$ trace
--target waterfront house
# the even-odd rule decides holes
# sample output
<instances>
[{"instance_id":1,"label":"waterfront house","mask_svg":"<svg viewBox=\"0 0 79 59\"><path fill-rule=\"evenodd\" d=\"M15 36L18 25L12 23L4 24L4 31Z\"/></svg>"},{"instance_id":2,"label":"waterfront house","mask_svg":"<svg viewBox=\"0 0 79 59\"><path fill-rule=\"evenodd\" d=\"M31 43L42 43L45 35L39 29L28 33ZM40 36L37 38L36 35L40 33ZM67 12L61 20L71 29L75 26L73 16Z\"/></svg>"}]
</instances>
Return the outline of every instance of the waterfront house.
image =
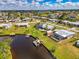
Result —
<instances>
[{"instance_id":1,"label":"waterfront house","mask_svg":"<svg viewBox=\"0 0 79 59\"><path fill-rule=\"evenodd\" d=\"M59 40L67 39L73 37L75 33L70 31L64 30L59 30L55 32L54 32L52 36L52 38Z\"/></svg>"}]
</instances>

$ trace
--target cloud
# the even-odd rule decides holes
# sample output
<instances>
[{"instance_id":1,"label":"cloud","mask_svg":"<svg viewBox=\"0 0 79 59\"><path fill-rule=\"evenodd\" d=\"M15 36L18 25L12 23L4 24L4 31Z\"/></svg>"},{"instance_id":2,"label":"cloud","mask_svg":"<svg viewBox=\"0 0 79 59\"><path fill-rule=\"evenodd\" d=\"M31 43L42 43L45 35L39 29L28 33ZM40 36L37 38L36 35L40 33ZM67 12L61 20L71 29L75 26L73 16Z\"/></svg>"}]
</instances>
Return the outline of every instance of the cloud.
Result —
<instances>
[{"instance_id":1,"label":"cloud","mask_svg":"<svg viewBox=\"0 0 79 59\"><path fill-rule=\"evenodd\" d=\"M45 0L36 0L37 2L41 2Z\"/></svg>"},{"instance_id":2,"label":"cloud","mask_svg":"<svg viewBox=\"0 0 79 59\"><path fill-rule=\"evenodd\" d=\"M44 5L49 5L50 3L49 2L45 2Z\"/></svg>"},{"instance_id":3,"label":"cloud","mask_svg":"<svg viewBox=\"0 0 79 59\"><path fill-rule=\"evenodd\" d=\"M56 0L56 2L62 2L64 0Z\"/></svg>"},{"instance_id":4,"label":"cloud","mask_svg":"<svg viewBox=\"0 0 79 59\"><path fill-rule=\"evenodd\" d=\"M41 5L39 1L39 0L38 1L32 0L32 3L26 2L28 1L18 0L6 0L6 2L5 2L2 0L0 0L0 10L52 10L65 9L79 9L79 2L75 3L70 2L62 3L57 3L51 4L51 2L45 2L42 4ZM64 0L56 0L57 2L62 1ZM45 0L40 0L40 1L44 1Z\"/></svg>"}]
</instances>

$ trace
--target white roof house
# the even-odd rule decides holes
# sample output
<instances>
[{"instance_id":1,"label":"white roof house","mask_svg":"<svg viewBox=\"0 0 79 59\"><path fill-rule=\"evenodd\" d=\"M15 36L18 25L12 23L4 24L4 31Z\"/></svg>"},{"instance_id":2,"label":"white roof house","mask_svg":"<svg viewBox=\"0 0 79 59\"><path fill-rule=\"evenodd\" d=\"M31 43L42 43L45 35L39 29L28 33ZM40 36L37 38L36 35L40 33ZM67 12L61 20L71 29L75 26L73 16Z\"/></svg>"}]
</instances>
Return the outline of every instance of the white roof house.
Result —
<instances>
[{"instance_id":1,"label":"white roof house","mask_svg":"<svg viewBox=\"0 0 79 59\"><path fill-rule=\"evenodd\" d=\"M49 19L49 21L55 22L59 22L59 20L55 19Z\"/></svg>"},{"instance_id":2,"label":"white roof house","mask_svg":"<svg viewBox=\"0 0 79 59\"><path fill-rule=\"evenodd\" d=\"M47 29L51 30L55 28L54 27L53 25L47 25Z\"/></svg>"},{"instance_id":3,"label":"white roof house","mask_svg":"<svg viewBox=\"0 0 79 59\"><path fill-rule=\"evenodd\" d=\"M19 26L27 26L28 28L29 24L27 23L17 23L14 25Z\"/></svg>"},{"instance_id":4,"label":"white roof house","mask_svg":"<svg viewBox=\"0 0 79 59\"><path fill-rule=\"evenodd\" d=\"M25 18L21 20L26 21L30 21L32 19L28 17Z\"/></svg>"},{"instance_id":5,"label":"white roof house","mask_svg":"<svg viewBox=\"0 0 79 59\"><path fill-rule=\"evenodd\" d=\"M73 25L79 27L79 21L74 22L70 22L70 21L65 20L61 22L64 22L62 23Z\"/></svg>"},{"instance_id":6,"label":"white roof house","mask_svg":"<svg viewBox=\"0 0 79 59\"><path fill-rule=\"evenodd\" d=\"M72 37L72 36L76 33L65 30L58 30L60 31L56 31L54 34L54 38L61 40L63 39Z\"/></svg>"},{"instance_id":7,"label":"white roof house","mask_svg":"<svg viewBox=\"0 0 79 59\"><path fill-rule=\"evenodd\" d=\"M65 21L61 21L64 23L69 23L71 21L63 20Z\"/></svg>"},{"instance_id":8,"label":"white roof house","mask_svg":"<svg viewBox=\"0 0 79 59\"><path fill-rule=\"evenodd\" d=\"M5 27L7 29L13 26L11 25L13 24L8 23L10 24L0 24L0 27Z\"/></svg>"},{"instance_id":9,"label":"white roof house","mask_svg":"<svg viewBox=\"0 0 79 59\"><path fill-rule=\"evenodd\" d=\"M65 30L60 30L55 33L64 37L67 37L72 35L76 33Z\"/></svg>"},{"instance_id":10,"label":"white roof house","mask_svg":"<svg viewBox=\"0 0 79 59\"><path fill-rule=\"evenodd\" d=\"M42 28L46 28L47 24L43 24L42 27Z\"/></svg>"},{"instance_id":11,"label":"white roof house","mask_svg":"<svg viewBox=\"0 0 79 59\"><path fill-rule=\"evenodd\" d=\"M77 26L79 26L79 21L77 22L71 22L69 23Z\"/></svg>"}]
</instances>

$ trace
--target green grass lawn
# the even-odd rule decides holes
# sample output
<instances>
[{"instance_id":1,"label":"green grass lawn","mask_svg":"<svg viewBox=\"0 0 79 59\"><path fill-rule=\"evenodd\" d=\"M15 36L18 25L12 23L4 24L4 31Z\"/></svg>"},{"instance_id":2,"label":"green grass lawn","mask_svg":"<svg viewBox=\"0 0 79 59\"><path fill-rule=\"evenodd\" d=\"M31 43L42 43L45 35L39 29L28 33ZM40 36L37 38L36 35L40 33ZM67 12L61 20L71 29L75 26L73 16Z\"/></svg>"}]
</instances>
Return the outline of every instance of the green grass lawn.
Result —
<instances>
[{"instance_id":1,"label":"green grass lawn","mask_svg":"<svg viewBox=\"0 0 79 59\"><path fill-rule=\"evenodd\" d=\"M1 42L0 43L0 59L12 59L12 54L11 56L10 48L9 44L11 43L11 39L7 39Z\"/></svg>"},{"instance_id":2,"label":"green grass lawn","mask_svg":"<svg viewBox=\"0 0 79 59\"><path fill-rule=\"evenodd\" d=\"M63 46L59 46L56 50L55 53L54 53L57 58L60 59L79 59L79 50L72 46L68 45L61 45Z\"/></svg>"}]
</instances>

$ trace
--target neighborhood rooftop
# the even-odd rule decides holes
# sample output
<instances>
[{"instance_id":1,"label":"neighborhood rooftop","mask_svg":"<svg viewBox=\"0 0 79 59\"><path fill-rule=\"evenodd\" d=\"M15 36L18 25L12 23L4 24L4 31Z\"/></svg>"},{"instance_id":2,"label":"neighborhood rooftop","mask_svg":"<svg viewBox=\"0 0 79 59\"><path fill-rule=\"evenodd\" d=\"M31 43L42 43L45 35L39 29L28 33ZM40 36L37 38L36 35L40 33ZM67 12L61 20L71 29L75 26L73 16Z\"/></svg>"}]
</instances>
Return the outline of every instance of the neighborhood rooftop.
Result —
<instances>
[{"instance_id":1,"label":"neighborhood rooftop","mask_svg":"<svg viewBox=\"0 0 79 59\"><path fill-rule=\"evenodd\" d=\"M55 33L64 37L67 37L76 33L65 30L60 30Z\"/></svg>"},{"instance_id":2,"label":"neighborhood rooftop","mask_svg":"<svg viewBox=\"0 0 79 59\"><path fill-rule=\"evenodd\" d=\"M70 22L70 23L75 25L79 25L79 21L77 22Z\"/></svg>"},{"instance_id":3,"label":"neighborhood rooftop","mask_svg":"<svg viewBox=\"0 0 79 59\"><path fill-rule=\"evenodd\" d=\"M28 23L16 23L16 25L28 25Z\"/></svg>"}]
</instances>

